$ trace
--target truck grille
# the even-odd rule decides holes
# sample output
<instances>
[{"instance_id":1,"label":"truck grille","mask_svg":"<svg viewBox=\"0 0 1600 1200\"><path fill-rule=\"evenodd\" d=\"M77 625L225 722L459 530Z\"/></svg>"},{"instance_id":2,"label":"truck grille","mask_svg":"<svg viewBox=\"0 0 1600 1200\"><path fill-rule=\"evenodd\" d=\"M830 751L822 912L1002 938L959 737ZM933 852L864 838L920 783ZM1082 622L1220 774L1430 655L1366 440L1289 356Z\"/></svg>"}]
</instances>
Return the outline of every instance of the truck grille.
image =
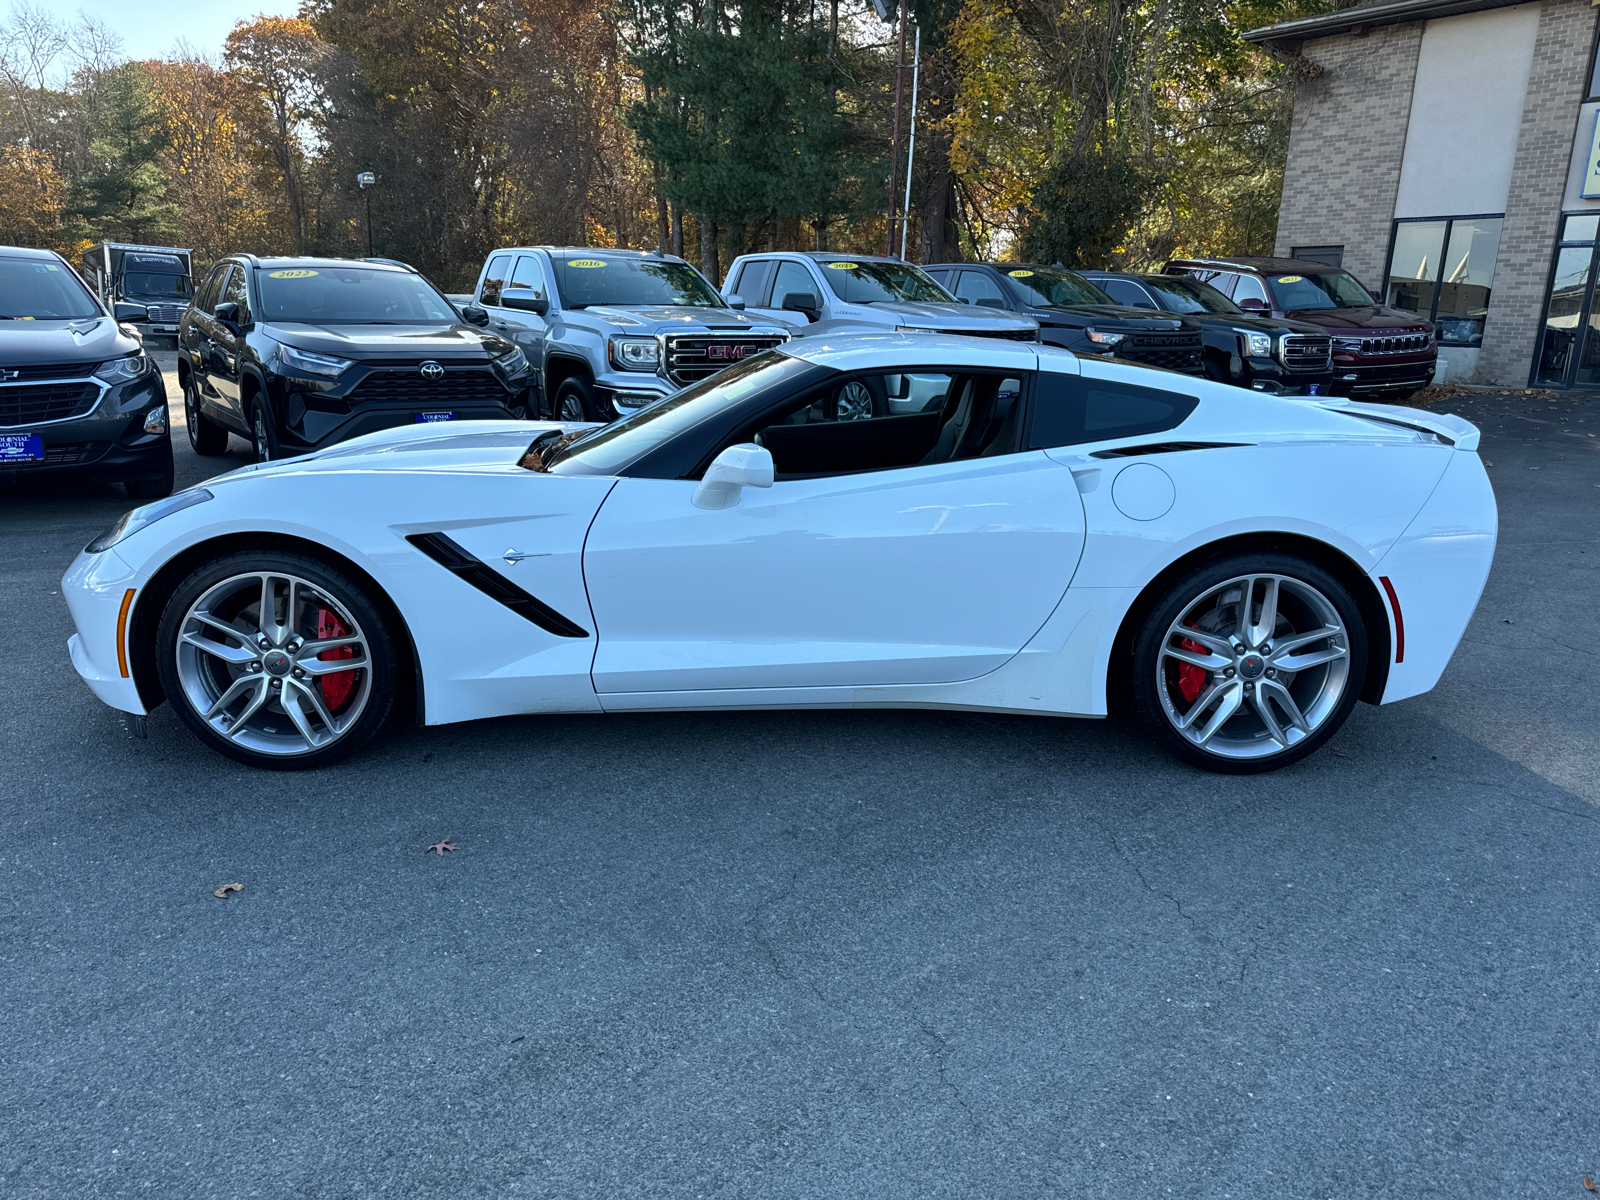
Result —
<instances>
[{"instance_id":1,"label":"truck grille","mask_svg":"<svg viewBox=\"0 0 1600 1200\"><path fill-rule=\"evenodd\" d=\"M773 333L742 333L722 335L670 334L664 338L664 367L667 378L681 387L713 375L730 365L782 344L787 340L785 335Z\"/></svg>"},{"instance_id":2,"label":"truck grille","mask_svg":"<svg viewBox=\"0 0 1600 1200\"><path fill-rule=\"evenodd\" d=\"M100 398L101 389L93 383L70 382L57 384L0 386L0 427L17 427L84 416L92 410Z\"/></svg>"},{"instance_id":3,"label":"truck grille","mask_svg":"<svg viewBox=\"0 0 1600 1200\"><path fill-rule=\"evenodd\" d=\"M1198 374L1202 372L1202 335L1198 331L1167 333L1134 333L1118 347L1117 358L1145 365L1161 367L1185 373Z\"/></svg>"},{"instance_id":4,"label":"truck grille","mask_svg":"<svg viewBox=\"0 0 1600 1200\"><path fill-rule=\"evenodd\" d=\"M1288 334L1281 339L1283 365L1289 370L1317 372L1329 370L1331 358L1331 336Z\"/></svg>"},{"instance_id":5,"label":"truck grille","mask_svg":"<svg viewBox=\"0 0 1600 1200\"><path fill-rule=\"evenodd\" d=\"M463 405L505 405L511 398L511 394L487 367L446 367L445 375L438 381L426 381L416 368L375 370L359 382L346 397L351 403L440 406Z\"/></svg>"},{"instance_id":6,"label":"truck grille","mask_svg":"<svg viewBox=\"0 0 1600 1200\"><path fill-rule=\"evenodd\" d=\"M186 310L186 306L174 305L148 305L148 312L150 322L169 323L175 323L179 321Z\"/></svg>"},{"instance_id":7,"label":"truck grille","mask_svg":"<svg viewBox=\"0 0 1600 1200\"><path fill-rule=\"evenodd\" d=\"M1357 352L1367 355L1380 355L1424 352L1431 347L1431 338L1426 334L1404 335L1380 337L1366 337L1358 339Z\"/></svg>"}]
</instances>

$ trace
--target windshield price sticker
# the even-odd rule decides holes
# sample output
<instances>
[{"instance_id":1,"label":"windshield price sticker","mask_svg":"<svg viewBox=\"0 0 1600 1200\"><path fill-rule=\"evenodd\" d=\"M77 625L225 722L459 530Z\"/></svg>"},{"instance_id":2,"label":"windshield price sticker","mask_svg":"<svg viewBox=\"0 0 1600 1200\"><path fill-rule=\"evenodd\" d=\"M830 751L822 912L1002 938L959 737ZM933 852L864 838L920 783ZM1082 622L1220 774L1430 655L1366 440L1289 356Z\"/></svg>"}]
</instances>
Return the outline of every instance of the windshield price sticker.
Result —
<instances>
[{"instance_id":1,"label":"windshield price sticker","mask_svg":"<svg viewBox=\"0 0 1600 1200\"><path fill-rule=\"evenodd\" d=\"M608 265L605 261L593 259L579 259L575 260L568 260L566 266L578 268L602 268Z\"/></svg>"},{"instance_id":2,"label":"windshield price sticker","mask_svg":"<svg viewBox=\"0 0 1600 1200\"><path fill-rule=\"evenodd\" d=\"M1290 275L1279 277L1276 282L1282 284L1289 284L1303 281L1304 276L1298 275Z\"/></svg>"},{"instance_id":3,"label":"windshield price sticker","mask_svg":"<svg viewBox=\"0 0 1600 1200\"><path fill-rule=\"evenodd\" d=\"M831 269L846 270L854 270L859 269L859 264L852 262L833 262L826 265Z\"/></svg>"},{"instance_id":4,"label":"windshield price sticker","mask_svg":"<svg viewBox=\"0 0 1600 1200\"><path fill-rule=\"evenodd\" d=\"M296 279L317 276L320 272L313 270L305 270L282 270L269 272L268 278L279 279Z\"/></svg>"},{"instance_id":5,"label":"windshield price sticker","mask_svg":"<svg viewBox=\"0 0 1600 1200\"><path fill-rule=\"evenodd\" d=\"M1007 273L1010 277L1017 278L1024 278L1033 276L1034 272L1030 270L1013 270Z\"/></svg>"}]
</instances>

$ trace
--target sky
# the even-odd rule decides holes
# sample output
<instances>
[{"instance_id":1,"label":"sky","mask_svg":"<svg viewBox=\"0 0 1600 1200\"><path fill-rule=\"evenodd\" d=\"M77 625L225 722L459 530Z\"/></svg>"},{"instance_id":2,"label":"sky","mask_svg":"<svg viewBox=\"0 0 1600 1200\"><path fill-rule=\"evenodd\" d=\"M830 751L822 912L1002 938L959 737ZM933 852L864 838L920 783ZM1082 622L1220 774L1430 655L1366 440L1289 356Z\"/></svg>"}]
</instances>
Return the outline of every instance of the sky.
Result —
<instances>
[{"instance_id":1,"label":"sky","mask_svg":"<svg viewBox=\"0 0 1600 1200\"><path fill-rule=\"evenodd\" d=\"M261 15L293 15L299 9L299 0L78 0L76 8L105 22L122 39L124 54L134 59L166 57L180 39L208 57L219 57L227 35L238 21ZM44 5L63 18L73 11L72 0L47 1Z\"/></svg>"}]
</instances>

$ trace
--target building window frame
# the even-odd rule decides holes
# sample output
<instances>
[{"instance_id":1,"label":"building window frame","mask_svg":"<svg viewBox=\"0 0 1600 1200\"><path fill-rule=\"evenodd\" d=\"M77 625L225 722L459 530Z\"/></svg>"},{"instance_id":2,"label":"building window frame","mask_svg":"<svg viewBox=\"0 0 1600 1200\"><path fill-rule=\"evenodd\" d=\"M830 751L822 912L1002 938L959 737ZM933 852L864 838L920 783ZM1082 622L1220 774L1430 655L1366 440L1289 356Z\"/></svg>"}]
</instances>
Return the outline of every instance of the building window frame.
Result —
<instances>
[{"instance_id":1,"label":"building window frame","mask_svg":"<svg viewBox=\"0 0 1600 1200\"><path fill-rule=\"evenodd\" d=\"M1393 259L1402 225L1444 223L1444 229L1440 243L1442 268L1442 256L1448 250L1456 222L1504 220L1505 213L1479 213L1475 214L1435 215L1393 219L1386 256L1385 269L1381 290L1378 297L1381 304L1387 305L1392 277ZM1442 287L1445 281L1444 272L1441 268L1433 282L1432 293L1427 314L1418 315L1435 325L1435 337L1440 344L1476 348L1481 344L1481 334L1476 341L1449 338L1439 335L1437 316Z\"/></svg>"},{"instance_id":2,"label":"building window frame","mask_svg":"<svg viewBox=\"0 0 1600 1200\"><path fill-rule=\"evenodd\" d=\"M1597 21L1594 35L1591 40L1591 53L1588 60L1590 67L1589 78L1585 93L1585 103L1600 100L1600 21Z\"/></svg>"},{"instance_id":3,"label":"building window frame","mask_svg":"<svg viewBox=\"0 0 1600 1200\"><path fill-rule=\"evenodd\" d=\"M1577 383L1573 377L1587 335L1596 298L1594 282L1595 270L1600 264L1600 227L1587 237L1570 236L1569 224L1575 218L1592 218L1597 215L1593 210L1562 212L1558 235L1552 250L1544 297L1539 310L1539 327L1535 342L1528 382L1528 387L1564 389L1594 385ZM1556 381L1540 379L1549 331L1549 311L1562 253L1566 249L1588 249L1590 253L1589 273L1585 285L1585 293L1578 310L1575 328L1579 333L1572 343L1572 356L1562 368L1562 380Z\"/></svg>"}]
</instances>

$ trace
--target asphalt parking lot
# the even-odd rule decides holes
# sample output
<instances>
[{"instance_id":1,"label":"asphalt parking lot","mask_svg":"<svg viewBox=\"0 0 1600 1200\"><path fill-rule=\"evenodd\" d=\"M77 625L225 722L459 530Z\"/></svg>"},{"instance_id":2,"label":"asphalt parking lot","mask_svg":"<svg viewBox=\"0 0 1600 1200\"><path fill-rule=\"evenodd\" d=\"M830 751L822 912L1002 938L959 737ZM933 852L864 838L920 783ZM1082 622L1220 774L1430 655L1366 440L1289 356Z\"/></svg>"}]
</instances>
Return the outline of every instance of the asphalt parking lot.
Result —
<instances>
[{"instance_id":1,"label":"asphalt parking lot","mask_svg":"<svg viewBox=\"0 0 1600 1200\"><path fill-rule=\"evenodd\" d=\"M532 717L390 733L355 761L314 775L253 772L204 751L163 708L140 741L75 678L64 649L71 626L57 580L78 549L130 505L118 487L32 484L0 488L0 822L0 1196L729 1198L1538 1197L1583 1196L1583 1175L1600 1176L1600 1072L1600 402L1518 397L1467 397L1441 405L1480 423L1502 511L1499 555L1479 612L1439 689L1383 710L1362 706L1329 748L1267 778L1212 778L1175 763L1121 725L951 713L853 713ZM180 487L247 461L243 442L222 462L189 454L171 376Z\"/></svg>"}]
</instances>

